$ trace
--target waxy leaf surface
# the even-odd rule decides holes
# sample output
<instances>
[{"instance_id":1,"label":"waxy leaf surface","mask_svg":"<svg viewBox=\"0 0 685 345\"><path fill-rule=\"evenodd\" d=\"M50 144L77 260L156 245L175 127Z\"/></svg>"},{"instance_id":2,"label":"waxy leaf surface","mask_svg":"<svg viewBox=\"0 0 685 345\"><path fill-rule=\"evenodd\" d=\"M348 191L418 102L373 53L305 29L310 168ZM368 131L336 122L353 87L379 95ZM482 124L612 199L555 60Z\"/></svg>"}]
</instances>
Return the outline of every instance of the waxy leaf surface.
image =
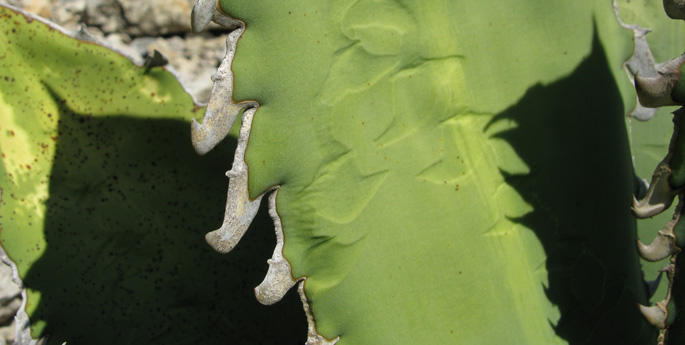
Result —
<instances>
[{"instance_id":1,"label":"waxy leaf surface","mask_svg":"<svg viewBox=\"0 0 685 345\"><path fill-rule=\"evenodd\" d=\"M324 1L283 2L221 1L221 10L246 23L233 64L235 79L234 99L258 101L245 158L249 169L249 189L254 198L280 185L276 206L285 234L284 256L291 263L293 278L307 277L305 288L320 333L330 339L340 336L339 344L444 344L649 343L655 333L637 312L636 303L647 301L633 240L637 237L629 205L635 187L624 119L624 99L633 90L620 66L632 51L631 33L619 25L610 2L583 1L567 2L512 1L503 6L499 1Z\"/></svg>"}]
</instances>

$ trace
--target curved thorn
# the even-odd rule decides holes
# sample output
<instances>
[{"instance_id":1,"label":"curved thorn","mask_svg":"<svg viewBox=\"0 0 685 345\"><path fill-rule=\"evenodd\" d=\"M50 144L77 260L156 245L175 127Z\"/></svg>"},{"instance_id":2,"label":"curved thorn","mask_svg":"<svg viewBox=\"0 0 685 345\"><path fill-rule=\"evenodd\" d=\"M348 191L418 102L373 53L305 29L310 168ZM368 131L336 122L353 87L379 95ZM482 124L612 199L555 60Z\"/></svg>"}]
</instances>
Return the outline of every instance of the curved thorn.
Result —
<instances>
[{"instance_id":1,"label":"curved thorn","mask_svg":"<svg viewBox=\"0 0 685 345\"><path fill-rule=\"evenodd\" d=\"M648 190L644 198L639 201L633 196L633 204L631 208L634 214L638 218L648 218L658 214L669 208L678 192L671 188L668 180L671 174L671 170L667 163L661 163L655 170Z\"/></svg>"},{"instance_id":2,"label":"curved thorn","mask_svg":"<svg viewBox=\"0 0 685 345\"><path fill-rule=\"evenodd\" d=\"M254 289L256 298L261 304L268 305L274 304L280 301L291 288L295 285L296 281L292 279L291 272L291 268L288 262L284 259L278 260L270 259L266 262L270 265L267 274L262 282Z\"/></svg>"},{"instance_id":3,"label":"curved thorn","mask_svg":"<svg viewBox=\"0 0 685 345\"><path fill-rule=\"evenodd\" d=\"M643 259L653 262L662 260L672 255L679 253L681 250L677 245L674 230L680 221L680 217L683 207L683 200L681 198L675 209L674 217L660 230L654 240L648 245L643 244L640 240L636 240L636 242L638 253ZM669 273L670 265L660 271Z\"/></svg>"},{"instance_id":4,"label":"curved thorn","mask_svg":"<svg viewBox=\"0 0 685 345\"><path fill-rule=\"evenodd\" d=\"M255 289L255 294L259 302L266 305L271 305L281 300L287 292L295 285L296 281L292 278L291 267L289 263L283 256L284 236L281 221L276 209L276 201L278 190L277 188L269 197L269 213L273 220L276 234L277 243L273 253L272 258L268 260L269 268L264 280Z\"/></svg>"},{"instance_id":5,"label":"curved thorn","mask_svg":"<svg viewBox=\"0 0 685 345\"><path fill-rule=\"evenodd\" d=\"M635 76L635 88L641 105L648 108L656 108L666 106L676 105L671 96L672 91L678 81L658 75L654 77L648 77L644 78L637 74Z\"/></svg>"},{"instance_id":6,"label":"curved thorn","mask_svg":"<svg viewBox=\"0 0 685 345\"><path fill-rule=\"evenodd\" d=\"M212 21L221 26L227 29L233 29L241 26L241 22L222 11L218 0L199 0L193 7L191 14L191 28L193 32L198 33L204 30L209 24Z\"/></svg>"},{"instance_id":7,"label":"curved thorn","mask_svg":"<svg viewBox=\"0 0 685 345\"><path fill-rule=\"evenodd\" d=\"M205 238L209 245L219 252L224 253L231 251L242 237L251 223L259 208L262 196L257 197L254 201L249 199L247 166L244 160L244 156L251 128L252 121L256 108L250 108L243 113L242 124L234 157L233 165L230 171L232 176L229 182L227 201L224 220L220 229L208 233Z\"/></svg>"},{"instance_id":8,"label":"curved thorn","mask_svg":"<svg viewBox=\"0 0 685 345\"><path fill-rule=\"evenodd\" d=\"M662 260L678 252L679 250L675 244L675 238L672 232L672 228L669 234L668 231L659 231L655 239L648 245L643 244L640 240L636 240L637 247L640 257L648 261L653 262Z\"/></svg>"},{"instance_id":9,"label":"curved thorn","mask_svg":"<svg viewBox=\"0 0 685 345\"><path fill-rule=\"evenodd\" d=\"M226 41L227 51L217 71L212 77L214 83L205 115L201 124L192 119L191 124L191 138L193 146L198 154L202 155L208 152L212 149L227 136L235 121L240 112L249 107L257 107L257 102L247 102L235 103L232 98L233 94L233 73L231 69L232 62L235 55L235 50L237 42L243 32L243 28L239 28L229 34Z\"/></svg>"},{"instance_id":10,"label":"curved thorn","mask_svg":"<svg viewBox=\"0 0 685 345\"><path fill-rule=\"evenodd\" d=\"M191 28L193 32L198 33L204 30L211 21L218 5L218 0L199 0L193 7L191 13Z\"/></svg>"},{"instance_id":11,"label":"curved thorn","mask_svg":"<svg viewBox=\"0 0 685 345\"><path fill-rule=\"evenodd\" d=\"M229 15L222 10L218 1L217 2L212 20L213 21L220 26L227 29L232 29L237 28L243 26L244 28L244 23L241 21Z\"/></svg>"},{"instance_id":12,"label":"curved thorn","mask_svg":"<svg viewBox=\"0 0 685 345\"><path fill-rule=\"evenodd\" d=\"M663 66L654 77L640 77L638 72L635 76L635 85L637 94L641 105L651 108L655 108L663 106L678 105L679 103L673 100L672 93L676 86L680 77L680 66L685 60L685 56L681 56L670 61Z\"/></svg>"},{"instance_id":13,"label":"curved thorn","mask_svg":"<svg viewBox=\"0 0 685 345\"><path fill-rule=\"evenodd\" d=\"M648 307L638 304L638 308L643 316L649 323L655 327L660 329L664 329L667 327L666 323L667 313L665 305L665 302L661 301L656 303L655 306Z\"/></svg>"}]
</instances>

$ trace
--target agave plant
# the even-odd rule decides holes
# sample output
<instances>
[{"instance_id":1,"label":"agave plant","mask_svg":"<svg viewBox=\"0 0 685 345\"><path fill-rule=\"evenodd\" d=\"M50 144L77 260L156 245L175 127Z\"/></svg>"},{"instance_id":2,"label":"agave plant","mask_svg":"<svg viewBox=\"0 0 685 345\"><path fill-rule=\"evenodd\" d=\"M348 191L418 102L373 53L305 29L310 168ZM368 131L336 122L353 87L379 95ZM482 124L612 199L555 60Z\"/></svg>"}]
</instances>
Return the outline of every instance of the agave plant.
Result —
<instances>
[{"instance_id":1,"label":"agave plant","mask_svg":"<svg viewBox=\"0 0 685 345\"><path fill-rule=\"evenodd\" d=\"M644 125L625 120L626 110L635 107L635 91L621 65L636 50L626 69L644 86L679 36L657 36L677 25L663 17L660 3L603 1L541 2L392 1L388 0L271 2L199 0L192 13L192 28L200 32L211 20L233 30L227 37L227 54L215 76L212 96L204 114L163 66L139 66L75 33L66 33L15 9L2 6L3 67L0 79L2 226L1 240L27 290L27 307L34 336L50 334L54 343L300 343L306 316L307 344L535 344L558 343L651 344L658 336L635 304L649 305L650 290L644 282L634 240L639 235L629 207L632 194L641 198L640 183L632 175L631 139L638 174L663 145L654 148L643 133L645 126L664 126L660 114ZM225 204L223 225L205 239L220 255L202 243L201 232L211 228ZM653 27L659 42L647 50L644 29L627 23ZM223 172L230 164L227 203L222 202ZM654 112L638 105L632 116L643 120L654 116ZM274 307L251 306L251 284L259 301ZM665 185L663 178L652 183L648 194ZM677 283L677 270L668 270L670 286ZM257 264L270 256L268 271ZM676 321L668 334L678 334Z\"/></svg>"},{"instance_id":2,"label":"agave plant","mask_svg":"<svg viewBox=\"0 0 685 345\"><path fill-rule=\"evenodd\" d=\"M669 258L669 263L659 271L666 274L668 281L665 298L651 307L639 306L647 321L659 329L658 345L683 343L683 322L679 312L682 308L682 264L679 255L685 245L685 233L680 220L682 213L682 191L685 184L685 176L683 170L683 137L682 126L684 109L681 108L673 112L673 133L666 156L657 166L646 194L641 200L634 199L632 210L637 218L649 218L668 210L675 197L679 197L680 201L671 220L659 231L655 239L648 246L638 240L637 246L640 256L647 261L656 262ZM635 75L635 85L640 104L653 108L682 105L685 100L685 90L680 82L685 54L664 64L657 72L646 76ZM685 3L669 0L664 0L663 5L668 16L674 19L685 19Z\"/></svg>"}]
</instances>

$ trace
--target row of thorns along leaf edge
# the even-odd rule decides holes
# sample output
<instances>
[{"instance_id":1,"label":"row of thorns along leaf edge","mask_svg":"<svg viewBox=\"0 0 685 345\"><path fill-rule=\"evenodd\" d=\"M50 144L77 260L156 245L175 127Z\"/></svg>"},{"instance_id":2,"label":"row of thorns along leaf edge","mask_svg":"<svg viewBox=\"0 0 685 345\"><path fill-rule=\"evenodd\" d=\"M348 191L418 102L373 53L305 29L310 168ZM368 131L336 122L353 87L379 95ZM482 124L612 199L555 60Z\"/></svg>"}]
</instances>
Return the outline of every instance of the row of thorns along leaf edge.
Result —
<instances>
[{"instance_id":1,"label":"row of thorns along leaf edge","mask_svg":"<svg viewBox=\"0 0 685 345\"><path fill-rule=\"evenodd\" d=\"M268 260L269 268L263 282L255 288L255 295L260 303L269 305L280 301L288 290L297 284L299 293L307 319L308 327L308 335L306 345L331 345L337 343L339 337L329 341L316 331L315 321L303 288L307 277L293 278L290 264L283 256L284 237L280 218L276 209L276 202L279 186L274 187L251 201L248 189L248 170L244 157L251 129L252 121L259 104L253 101L235 103L233 99L233 74L231 67L238 41L245 29L245 24L222 11L217 0L198 0L191 13L191 27L194 32L201 32L212 21L225 28L234 30L228 34L226 42L226 53L216 73L212 76L213 86L205 115L201 124L192 119L191 134L193 146L199 154L205 154L226 137L238 116L242 112L242 121L232 167L226 174L230 178L224 219L221 228L206 234L206 240L217 252L224 253L231 251L243 236L258 211L262 198L269 193L269 213L273 220L276 234L277 242L272 258Z\"/></svg>"}]
</instances>

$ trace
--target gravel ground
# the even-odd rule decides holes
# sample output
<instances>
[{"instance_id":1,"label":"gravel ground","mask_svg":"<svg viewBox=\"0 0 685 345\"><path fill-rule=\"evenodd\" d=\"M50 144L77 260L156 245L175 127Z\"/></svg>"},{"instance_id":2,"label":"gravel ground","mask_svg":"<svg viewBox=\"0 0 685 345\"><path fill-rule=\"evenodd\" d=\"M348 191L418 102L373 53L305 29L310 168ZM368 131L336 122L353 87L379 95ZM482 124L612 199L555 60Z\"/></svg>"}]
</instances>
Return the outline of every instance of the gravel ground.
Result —
<instances>
[{"instance_id":1,"label":"gravel ground","mask_svg":"<svg viewBox=\"0 0 685 345\"><path fill-rule=\"evenodd\" d=\"M84 24L90 34L132 57L137 63L142 63L144 55L152 55L155 49L168 59L170 65L177 73L181 81L199 102L204 102L208 100L212 85L210 77L215 71L225 53L225 32L215 25L210 26L203 34L192 34L190 27L190 12L196 0L8 0L4 2L48 19L72 31L77 31ZM0 344L12 344L15 338L13 317L21 303L18 287L11 280L11 269L0 262Z\"/></svg>"}]
</instances>

